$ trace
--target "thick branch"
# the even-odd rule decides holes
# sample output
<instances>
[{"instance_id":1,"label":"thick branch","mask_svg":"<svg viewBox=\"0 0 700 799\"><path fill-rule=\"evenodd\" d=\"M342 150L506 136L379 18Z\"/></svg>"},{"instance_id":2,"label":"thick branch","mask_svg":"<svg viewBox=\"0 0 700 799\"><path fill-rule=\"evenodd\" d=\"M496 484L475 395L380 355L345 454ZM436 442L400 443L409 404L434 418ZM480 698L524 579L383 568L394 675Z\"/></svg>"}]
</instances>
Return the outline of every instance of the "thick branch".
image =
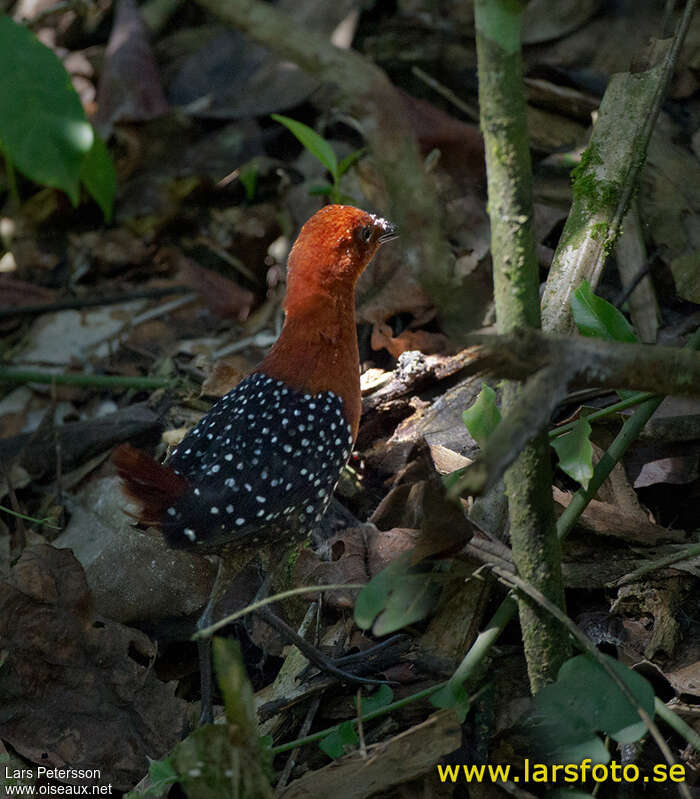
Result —
<instances>
[{"instance_id":1,"label":"thick branch","mask_svg":"<svg viewBox=\"0 0 700 799\"><path fill-rule=\"evenodd\" d=\"M673 40L654 41L647 55L645 68L612 76L604 96L589 146L576 173L573 188L573 203L551 266L543 298L542 316L544 330L553 333L568 333L573 328L569 300L573 291L586 279L595 289L598 283L606 257L618 235L646 157L648 144L695 8L696 0L689 0Z\"/></svg>"},{"instance_id":2,"label":"thick branch","mask_svg":"<svg viewBox=\"0 0 700 799\"><path fill-rule=\"evenodd\" d=\"M466 374L481 372L508 379L523 380L543 369L554 367L568 378L568 389L594 386L605 388L647 391L657 394L700 396L700 353L690 349L611 342L592 338L567 338L547 336L530 329L524 329L511 336L473 336L470 340L478 342L471 350L472 361L463 368Z\"/></svg>"},{"instance_id":3,"label":"thick branch","mask_svg":"<svg viewBox=\"0 0 700 799\"><path fill-rule=\"evenodd\" d=\"M475 0L475 16L481 125L485 144L496 313L499 332L508 333L521 327L539 327L538 267L532 223L532 182L520 48L521 6L512 0ZM520 574L560 607L564 602L560 546L556 535L551 490L552 474L547 437L541 433L551 410L532 399L545 393L555 374L541 373L522 390L513 382L504 386L503 403L507 416L494 433L479 464L487 477L513 462L510 452L520 453L505 475L514 561ZM550 617L530 602L518 603L530 683L533 693L554 679L569 650L566 636ZM550 390L550 398L558 395Z\"/></svg>"}]
</instances>

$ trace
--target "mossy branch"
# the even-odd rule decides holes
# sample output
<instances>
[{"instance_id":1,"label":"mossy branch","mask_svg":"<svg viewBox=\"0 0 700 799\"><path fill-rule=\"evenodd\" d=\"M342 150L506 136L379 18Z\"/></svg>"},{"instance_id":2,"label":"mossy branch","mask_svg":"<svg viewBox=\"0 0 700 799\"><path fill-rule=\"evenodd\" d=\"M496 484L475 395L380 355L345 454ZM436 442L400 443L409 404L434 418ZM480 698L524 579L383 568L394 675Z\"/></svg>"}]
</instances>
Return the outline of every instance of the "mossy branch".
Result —
<instances>
[{"instance_id":1,"label":"mossy branch","mask_svg":"<svg viewBox=\"0 0 700 799\"><path fill-rule=\"evenodd\" d=\"M522 6L518 0L475 0L475 16L481 124L485 144L496 313L499 332L510 333L518 328L539 327L538 267L533 229L532 182L520 45ZM513 555L519 573L558 606L563 606L564 598L560 547L556 535L551 489L552 475L547 436L540 433L520 450L518 458L505 474ZM569 653L568 637L551 617L527 599L520 603L520 619L532 693L553 680ZM520 387L515 382L504 386L503 403L505 409L533 407L531 402L519 402ZM518 429L530 429L523 418L519 418Z\"/></svg>"},{"instance_id":2,"label":"mossy branch","mask_svg":"<svg viewBox=\"0 0 700 799\"><path fill-rule=\"evenodd\" d=\"M673 39L660 41L654 40L646 56L644 68L615 75L611 78L600 107L598 120L580 164L573 172L573 203L551 266L543 298L542 311L543 328L550 333L570 333L573 326L570 308L571 293L586 279L595 290L607 256L615 243L646 158L648 144L695 8L696 0L688 0L680 23Z\"/></svg>"}]
</instances>

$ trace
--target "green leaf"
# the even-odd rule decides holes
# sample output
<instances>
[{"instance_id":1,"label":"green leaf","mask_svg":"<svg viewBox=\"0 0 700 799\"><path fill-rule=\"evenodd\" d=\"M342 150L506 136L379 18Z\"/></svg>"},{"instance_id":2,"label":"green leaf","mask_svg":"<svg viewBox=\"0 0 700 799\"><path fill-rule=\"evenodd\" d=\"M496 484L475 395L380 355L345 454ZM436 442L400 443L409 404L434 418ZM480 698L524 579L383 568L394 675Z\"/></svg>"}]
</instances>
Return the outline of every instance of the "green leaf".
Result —
<instances>
[{"instance_id":1,"label":"green leaf","mask_svg":"<svg viewBox=\"0 0 700 799\"><path fill-rule=\"evenodd\" d=\"M311 128L303 123L278 114L272 114L271 118L288 128L307 150L313 154L328 170L336 181L339 177L337 158L329 142L319 135Z\"/></svg>"},{"instance_id":2,"label":"green leaf","mask_svg":"<svg viewBox=\"0 0 700 799\"><path fill-rule=\"evenodd\" d=\"M482 448L501 420L501 415L496 403L496 392L484 382L477 398L470 408L463 412L462 417L465 425L471 435Z\"/></svg>"},{"instance_id":3,"label":"green leaf","mask_svg":"<svg viewBox=\"0 0 700 799\"><path fill-rule=\"evenodd\" d=\"M258 180L258 168L255 163L248 168L243 170L239 174L239 179L244 188L247 202L252 202L255 196Z\"/></svg>"},{"instance_id":4,"label":"green leaf","mask_svg":"<svg viewBox=\"0 0 700 799\"><path fill-rule=\"evenodd\" d=\"M405 552L373 578L359 593L355 606L355 621L360 628L367 629L371 626L374 634L378 636L384 635L402 628L423 618L432 610L439 596L439 585L434 574L430 571L415 572L411 563L412 552Z\"/></svg>"},{"instance_id":5,"label":"green leaf","mask_svg":"<svg viewBox=\"0 0 700 799\"><path fill-rule=\"evenodd\" d=\"M589 756L594 762L607 763L611 757L597 733L607 735L621 743L631 743L640 739L647 730L635 707L602 665L590 655L584 654L568 660L561 668L556 683L543 687L535 698L536 713L532 725L533 740L539 748L538 755L552 762L579 762ZM654 693L652 687L643 677L612 658L603 655L606 662L649 716L654 717Z\"/></svg>"},{"instance_id":6,"label":"green leaf","mask_svg":"<svg viewBox=\"0 0 700 799\"><path fill-rule=\"evenodd\" d=\"M551 444L557 454L559 461L559 468L586 489L593 474L593 448L590 441L591 427L586 417L579 418L571 431L553 440Z\"/></svg>"},{"instance_id":7,"label":"green leaf","mask_svg":"<svg viewBox=\"0 0 700 799\"><path fill-rule=\"evenodd\" d=\"M637 338L632 327L623 314L616 308L605 300L595 295L586 280L574 292L571 298L571 305L574 321L580 333L584 336L631 343L637 342Z\"/></svg>"},{"instance_id":8,"label":"green leaf","mask_svg":"<svg viewBox=\"0 0 700 799\"><path fill-rule=\"evenodd\" d=\"M148 771L150 780L150 785L143 791L131 791L125 794L124 799L144 799L147 797L159 797L167 794L169 787L173 784L178 781L178 775L173 767L169 757L162 760L154 760L148 757L149 763L149 767Z\"/></svg>"},{"instance_id":9,"label":"green leaf","mask_svg":"<svg viewBox=\"0 0 700 799\"><path fill-rule=\"evenodd\" d=\"M365 716L390 704L393 700L393 692L388 685L380 685L373 694L366 697L363 694L361 704L361 715Z\"/></svg>"},{"instance_id":10,"label":"green leaf","mask_svg":"<svg viewBox=\"0 0 700 799\"><path fill-rule=\"evenodd\" d=\"M391 588L397 577L406 573L410 563L410 553L406 552L401 555L387 567L372 578L361 590L355 602L354 615L356 624L362 629L369 629L377 616L384 608L388 599Z\"/></svg>"},{"instance_id":11,"label":"green leaf","mask_svg":"<svg viewBox=\"0 0 700 799\"><path fill-rule=\"evenodd\" d=\"M366 146L351 153L341 160L338 167L338 178L340 178L358 161L364 156L367 151Z\"/></svg>"},{"instance_id":12,"label":"green leaf","mask_svg":"<svg viewBox=\"0 0 700 799\"><path fill-rule=\"evenodd\" d=\"M315 184L308 188L308 194L314 196L321 196L330 195L333 191L333 187L329 184Z\"/></svg>"},{"instance_id":13,"label":"green leaf","mask_svg":"<svg viewBox=\"0 0 700 799\"><path fill-rule=\"evenodd\" d=\"M84 159L81 170L81 179L87 190L99 205L107 222L111 221L113 208L113 204L116 191L116 173L113 162L103 141L98 135L94 134L93 146Z\"/></svg>"},{"instance_id":14,"label":"green leaf","mask_svg":"<svg viewBox=\"0 0 700 799\"><path fill-rule=\"evenodd\" d=\"M372 628L373 634L377 636L387 635L419 621L429 615L435 607L440 595L440 586L432 572L408 573L399 580L395 581L391 588L385 609L379 615Z\"/></svg>"},{"instance_id":15,"label":"green leaf","mask_svg":"<svg viewBox=\"0 0 700 799\"><path fill-rule=\"evenodd\" d=\"M0 83L0 147L12 164L33 181L65 191L75 206L79 200L79 183L83 160L93 145L93 130L86 118L79 98L63 65L53 52L42 44L27 28L12 21L9 17L0 15L0 74L7 76Z\"/></svg>"},{"instance_id":16,"label":"green leaf","mask_svg":"<svg viewBox=\"0 0 700 799\"><path fill-rule=\"evenodd\" d=\"M439 689L430 696L430 701L433 706L439 708L451 708L455 710L461 725L465 720L470 708L470 704L468 695L462 683L453 684L450 680L446 685Z\"/></svg>"},{"instance_id":17,"label":"green leaf","mask_svg":"<svg viewBox=\"0 0 700 799\"><path fill-rule=\"evenodd\" d=\"M149 775L154 792L162 791L168 786L177 781L177 775L169 759L157 760L153 760L149 758Z\"/></svg>"},{"instance_id":18,"label":"green leaf","mask_svg":"<svg viewBox=\"0 0 700 799\"><path fill-rule=\"evenodd\" d=\"M358 737L352 722L347 721L341 724L324 738L319 743L319 748L330 757L334 759L342 757L345 753L347 748L351 749L356 747L358 743Z\"/></svg>"}]
</instances>

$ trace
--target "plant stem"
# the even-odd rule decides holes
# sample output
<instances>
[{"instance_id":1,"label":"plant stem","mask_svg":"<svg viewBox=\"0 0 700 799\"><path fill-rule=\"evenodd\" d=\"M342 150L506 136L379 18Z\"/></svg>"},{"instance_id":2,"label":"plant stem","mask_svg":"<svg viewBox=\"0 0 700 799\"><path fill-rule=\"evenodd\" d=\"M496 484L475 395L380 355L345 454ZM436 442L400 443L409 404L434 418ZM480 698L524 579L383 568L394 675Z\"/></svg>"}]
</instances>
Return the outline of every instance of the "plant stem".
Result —
<instances>
[{"instance_id":1,"label":"plant stem","mask_svg":"<svg viewBox=\"0 0 700 799\"><path fill-rule=\"evenodd\" d=\"M585 418L590 422L596 421L628 408L636 406L647 400L652 398L654 395L648 392L640 392L635 395L587 415ZM559 426L550 430L548 434L550 441L569 432L573 429L577 422L573 421Z\"/></svg>"},{"instance_id":2,"label":"plant stem","mask_svg":"<svg viewBox=\"0 0 700 799\"><path fill-rule=\"evenodd\" d=\"M356 717L348 721L353 724L369 721L420 700L428 697L447 684L445 681L403 698L360 717ZM307 736L278 746L271 747L271 753L276 754L285 752L303 745L321 740L331 733L339 729L339 724Z\"/></svg>"},{"instance_id":3,"label":"plant stem","mask_svg":"<svg viewBox=\"0 0 700 799\"><path fill-rule=\"evenodd\" d=\"M499 333L506 334L523 327L539 327L538 265L531 221L533 217L531 165L527 132L520 40L522 5L511 0L475 0L475 16L481 125L485 144L495 301ZM519 574L557 605L563 608L564 600L560 545L556 535L551 489L552 475L547 436L541 433L523 449L518 458L505 474L513 555ZM520 617L531 688L533 693L556 678L557 671L570 654L567 634L555 620L529 599L519 601ZM516 382L504 385L503 404L506 411L515 404L520 389Z\"/></svg>"},{"instance_id":4,"label":"plant stem","mask_svg":"<svg viewBox=\"0 0 700 799\"><path fill-rule=\"evenodd\" d=\"M192 640L200 639L209 637L219 629L241 618L266 606L290 597L312 593L318 593L325 591L349 589L363 589L366 584L358 584L346 583L344 584L326 584L310 586L302 586L284 591L264 598L252 603L241 609L219 620L210 626L197 631L192 636Z\"/></svg>"},{"instance_id":5,"label":"plant stem","mask_svg":"<svg viewBox=\"0 0 700 799\"><path fill-rule=\"evenodd\" d=\"M691 727L678 715L669 708L657 696L655 699L655 708L657 715L686 740L700 754L700 735Z\"/></svg>"}]
</instances>

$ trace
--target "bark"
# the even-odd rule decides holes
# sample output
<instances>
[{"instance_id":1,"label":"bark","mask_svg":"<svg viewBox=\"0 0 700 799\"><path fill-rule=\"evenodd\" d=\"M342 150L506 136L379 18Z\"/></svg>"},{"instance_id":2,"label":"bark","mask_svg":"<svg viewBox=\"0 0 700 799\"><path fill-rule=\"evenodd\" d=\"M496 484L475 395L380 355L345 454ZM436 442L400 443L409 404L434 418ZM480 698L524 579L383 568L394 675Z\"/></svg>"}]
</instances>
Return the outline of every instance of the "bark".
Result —
<instances>
[{"instance_id":1,"label":"bark","mask_svg":"<svg viewBox=\"0 0 700 799\"><path fill-rule=\"evenodd\" d=\"M499 333L509 333L521 327L539 327L538 266L532 222L531 166L527 131L520 45L521 4L513 0L476 0L475 14L481 122L486 154L495 298ZM552 475L547 437L541 433L523 448L518 458L505 475L513 555L519 574L559 607L564 605L560 544L556 535L551 489ZM526 599L519 601L520 619L532 693L556 679L558 670L570 653L566 632L537 605ZM503 402L506 412L516 404L520 387L510 382L504 387Z\"/></svg>"}]
</instances>

